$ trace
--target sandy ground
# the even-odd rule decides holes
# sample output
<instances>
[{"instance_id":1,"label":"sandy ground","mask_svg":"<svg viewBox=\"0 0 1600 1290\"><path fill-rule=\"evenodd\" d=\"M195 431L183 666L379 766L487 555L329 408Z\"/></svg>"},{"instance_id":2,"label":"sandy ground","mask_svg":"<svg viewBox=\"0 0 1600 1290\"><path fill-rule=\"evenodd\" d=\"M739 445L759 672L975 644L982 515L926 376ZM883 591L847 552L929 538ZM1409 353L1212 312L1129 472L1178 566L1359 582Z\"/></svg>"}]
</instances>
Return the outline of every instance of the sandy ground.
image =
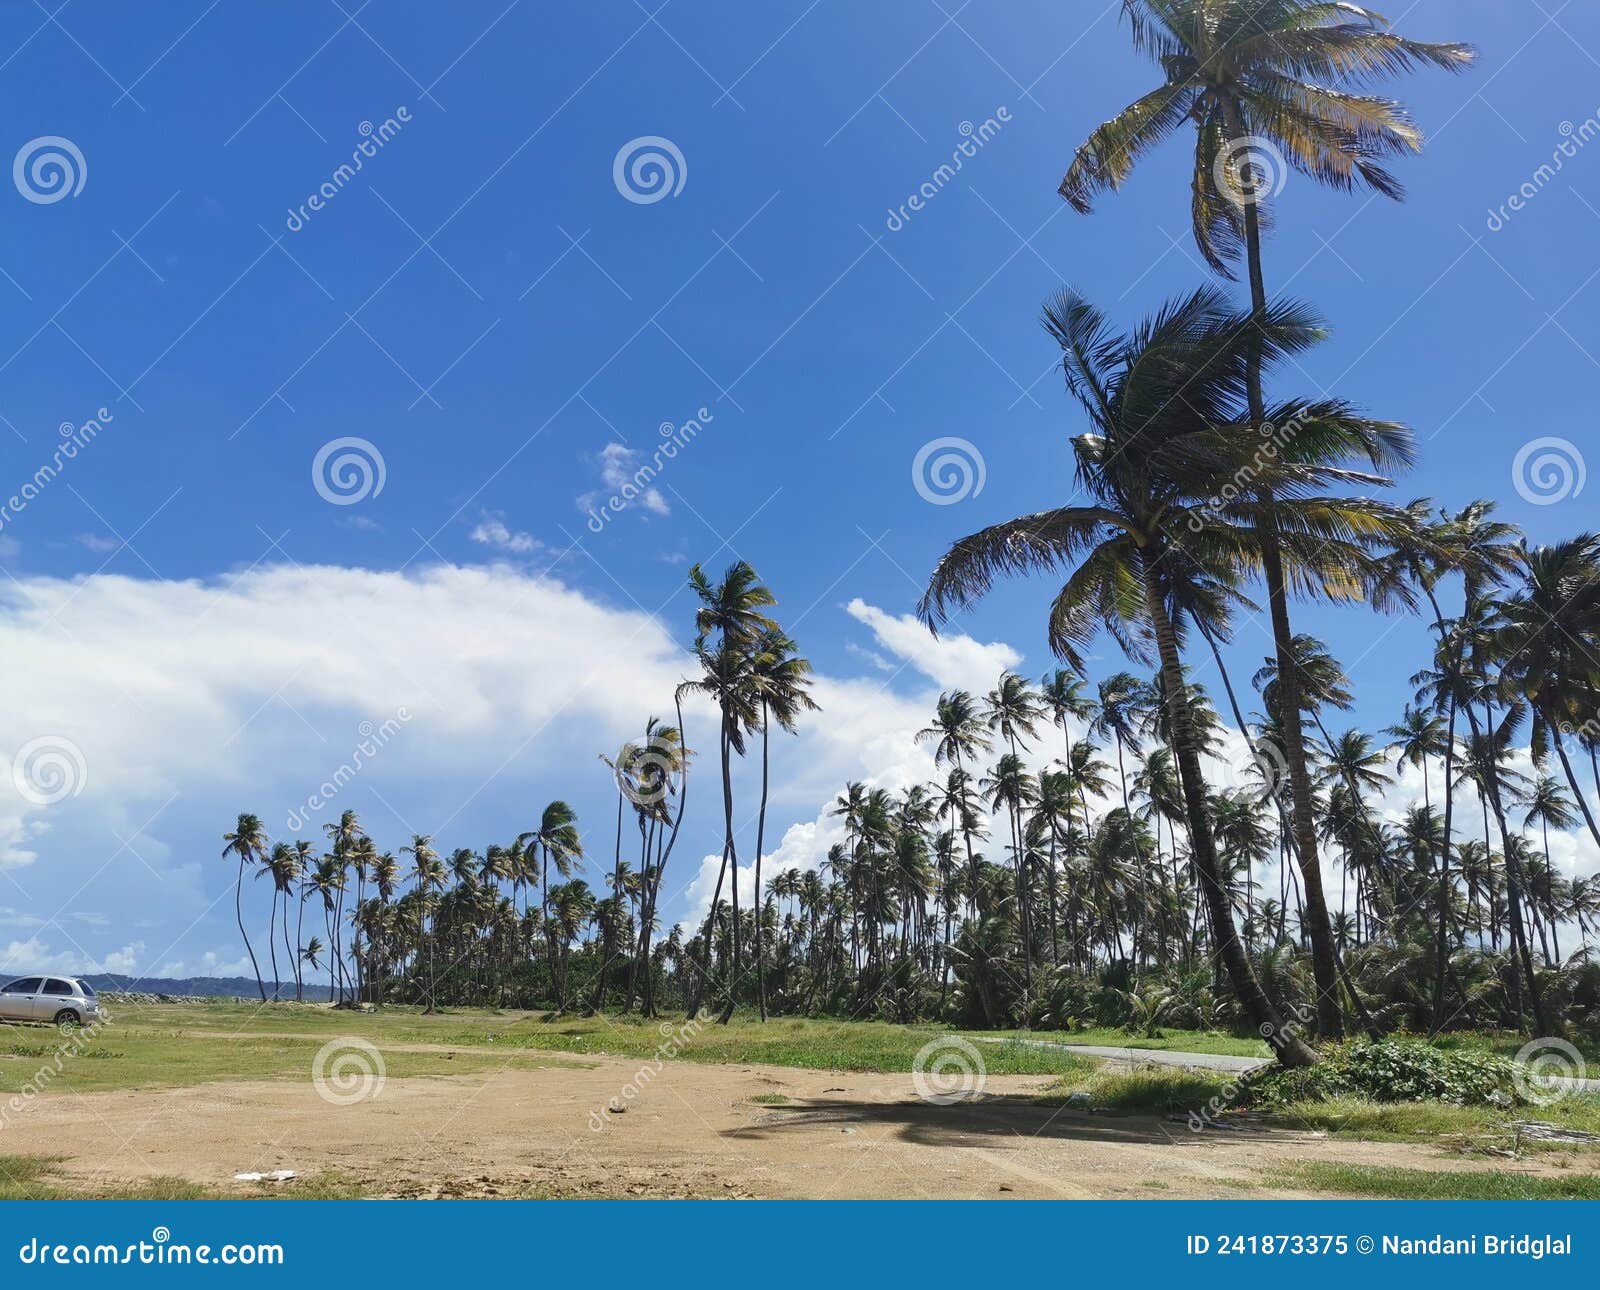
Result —
<instances>
[{"instance_id":1,"label":"sandy ground","mask_svg":"<svg viewBox=\"0 0 1600 1290\"><path fill-rule=\"evenodd\" d=\"M66 1171L86 1187L164 1174L234 1191L236 1172L291 1169L304 1176L334 1170L376 1194L395 1196L513 1196L522 1195L870 1198L966 1198L1213 1197L1295 1195L1241 1184L1259 1180L1276 1165L1307 1159L1451 1169L1490 1167L1425 1146L1331 1141L1316 1134L1282 1131L1197 1134L1156 1117L1106 1115L1039 1105L1025 1096L1051 1082L1039 1076L991 1077L981 1098L941 1107L917 1099L909 1075L847 1074L766 1067L670 1063L632 1097L623 1092L641 1073L638 1060L579 1058L587 1067L493 1071L462 1076L391 1079L361 1102L336 1106L303 1081L229 1082L158 1091L46 1095L6 1127L5 1152L67 1156ZM782 1105L754 1102L759 1095L784 1095Z\"/></svg>"}]
</instances>

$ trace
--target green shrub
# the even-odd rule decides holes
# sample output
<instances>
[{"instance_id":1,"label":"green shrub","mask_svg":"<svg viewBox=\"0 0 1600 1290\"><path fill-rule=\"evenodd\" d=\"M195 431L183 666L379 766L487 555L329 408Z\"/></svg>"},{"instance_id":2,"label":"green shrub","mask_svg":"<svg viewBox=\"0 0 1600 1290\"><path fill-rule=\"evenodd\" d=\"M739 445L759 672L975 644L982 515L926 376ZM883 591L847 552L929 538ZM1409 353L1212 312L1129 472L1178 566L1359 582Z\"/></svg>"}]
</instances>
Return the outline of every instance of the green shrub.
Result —
<instances>
[{"instance_id":1,"label":"green shrub","mask_svg":"<svg viewBox=\"0 0 1600 1290\"><path fill-rule=\"evenodd\" d=\"M1381 1102L1441 1101L1461 1105L1514 1105L1519 1099L1511 1060L1476 1050L1443 1051L1427 1044L1387 1040L1377 1043L1361 1040L1329 1048L1318 1066L1305 1069L1268 1071L1249 1083L1256 1104L1274 1105L1352 1097Z\"/></svg>"}]
</instances>

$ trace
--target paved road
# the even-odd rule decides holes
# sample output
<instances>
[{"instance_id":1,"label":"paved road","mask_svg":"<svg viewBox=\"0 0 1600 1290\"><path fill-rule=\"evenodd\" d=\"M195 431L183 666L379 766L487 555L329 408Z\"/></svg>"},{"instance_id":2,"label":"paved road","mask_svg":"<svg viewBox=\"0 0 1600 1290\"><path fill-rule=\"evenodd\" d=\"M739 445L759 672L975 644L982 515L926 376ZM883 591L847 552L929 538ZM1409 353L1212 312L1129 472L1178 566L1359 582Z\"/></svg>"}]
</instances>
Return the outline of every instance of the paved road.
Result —
<instances>
[{"instance_id":1,"label":"paved road","mask_svg":"<svg viewBox=\"0 0 1600 1290\"><path fill-rule=\"evenodd\" d=\"M980 1042L996 1044L1016 1043L1028 1046L1066 1051L1131 1064L1150 1064L1188 1069L1201 1069L1233 1074L1242 1074L1268 1064L1271 1059L1220 1054L1202 1054L1164 1050L1076 1044L1027 1039L972 1036Z\"/></svg>"},{"instance_id":2,"label":"paved road","mask_svg":"<svg viewBox=\"0 0 1600 1290\"><path fill-rule=\"evenodd\" d=\"M1018 1043L1030 1046L1068 1051L1132 1065L1148 1064L1188 1069L1210 1070L1230 1074L1243 1074L1270 1064L1273 1059L1219 1054L1206 1054L1164 1050L1075 1044L1029 1039L971 1036L981 1042L998 1044ZM1560 1078L1560 1083L1586 1093L1600 1093L1600 1078Z\"/></svg>"}]
</instances>

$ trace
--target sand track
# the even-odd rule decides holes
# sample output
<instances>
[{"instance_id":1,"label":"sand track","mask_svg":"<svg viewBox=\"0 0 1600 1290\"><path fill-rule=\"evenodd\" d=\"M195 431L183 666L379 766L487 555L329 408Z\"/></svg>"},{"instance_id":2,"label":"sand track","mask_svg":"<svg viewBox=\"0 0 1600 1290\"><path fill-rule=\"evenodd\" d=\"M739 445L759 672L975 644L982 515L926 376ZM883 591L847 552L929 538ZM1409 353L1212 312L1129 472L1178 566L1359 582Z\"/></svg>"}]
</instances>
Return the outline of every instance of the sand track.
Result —
<instances>
[{"instance_id":1,"label":"sand track","mask_svg":"<svg viewBox=\"0 0 1600 1290\"><path fill-rule=\"evenodd\" d=\"M1443 1169L1491 1167L1438 1149L1397 1144L1348 1142L1288 1131L1195 1134L1156 1117L1099 1115L1040 1104L1028 1096L1051 1083L1042 1076L990 1077L983 1098L943 1107L917 1100L909 1074L849 1074L775 1067L669 1063L630 1098L622 1093L648 1063L575 1054L569 1068L493 1070L458 1076L389 1078L377 1095L352 1105L332 1105L306 1079L226 1082L163 1090L48 1094L9 1122L0 1150L66 1157L66 1173L85 1188L164 1174L230 1190L237 1172L291 1168L303 1176L334 1170L375 1194L409 1196L583 1195L865 1198L1267 1196L1296 1194L1240 1185L1259 1180L1277 1165L1308 1159ZM760 1095L788 1097L782 1105L755 1102ZM614 1098L627 1104L624 1115L607 1111Z\"/></svg>"}]
</instances>

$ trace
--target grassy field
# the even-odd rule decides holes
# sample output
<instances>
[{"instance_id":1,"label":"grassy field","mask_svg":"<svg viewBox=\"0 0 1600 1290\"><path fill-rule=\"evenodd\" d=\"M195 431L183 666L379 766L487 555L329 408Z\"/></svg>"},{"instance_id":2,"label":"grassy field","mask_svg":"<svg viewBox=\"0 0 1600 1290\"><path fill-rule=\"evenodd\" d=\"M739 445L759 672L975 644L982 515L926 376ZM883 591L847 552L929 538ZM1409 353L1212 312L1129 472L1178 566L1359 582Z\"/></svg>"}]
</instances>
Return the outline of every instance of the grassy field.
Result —
<instances>
[{"instance_id":1,"label":"grassy field","mask_svg":"<svg viewBox=\"0 0 1600 1290\"><path fill-rule=\"evenodd\" d=\"M1536 1200L1541 1199L1600 1200L1600 1174L1580 1173L1552 1177L1527 1175L1510 1171L1481 1172L1441 1171L1357 1166L1322 1162L1306 1162L1273 1172L1264 1180L1270 1185L1291 1187L1328 1195L1389 1199Z\"/></svg>"},{"instance_id":2,"label":"grassy field","mask_svg":"<svg viewBox=\"0 0 1600 1290\"><path fill-rule=\"evenodd\" d=\"M221 1080L306 1078L318 1048L330 1039L354 1034L384 1046L388 1074L395 1078L465 1074L510 1063L528 1067L568 1065L572 1059L538 1052L506 1053L479 1043L482 1052L441 1053L394 1050L385 1045L413 1039L399 1018L334 1014L329 1010L285 1004L262 1010L228 1002L215 1005L129 1005L118 1008L110 1025L69 1040L42 1026L0 1026L0 1097L38 1089L79 1092L185 1086ZM416 1042L454 1042L435 1039L423 1027Z\"/></svg>"},{"instance_id":3,"label":"grassy field","mask_svg":"<svg viewBox=\"0 0 1600 1290\"><path fill-rule=\"evenodd\" d=\"M727 1027L706 1023L686 1028L680 1017L650 1023L638 1019L554 1017L544 1013L443 1012L429 1016L409 1007L356 1014L313 1005L228 1003L200 1004L125 1004L115 1007L112 1021L65 1064L51 1084L78 1090L131 1088L304 1074L320 1044L345 1036L359 1036L384 1048L390 1076L460 1074L508 1060L546 1066L572 1062L570 1054L672 1059L716 1064L749 1063L867 1072L910 1072L918 1051L952 1032L933 1027L787 1018L759 1024L739 1016ZM0 1027L0 1093L14 1093L65 1045L53 1030L42 1027ZM991 1074L1083 1075L1096 1069L1096 1061L1064 1051L1015 1045L983 1045L983 1060ZM446 1045L461 1050L452 1058L437 1053L408 1053L391 1045Z\"/></svg>"},{"instance_id":4,"label":"grassy field","mask_svg":"<svg viewBox=\"0 0 1600 1290\"><path fill-rule=\"evenodd\" d=\"M1101 1027L1070 1031L1011 1031L985 1032L989 1038L999 1035L1043 1043L1115 1047L1142 1050L1170 1051L1266 1058L1271 1056L1271 1050L1265 1042L1253 1037L1241 1037L1214 1031L1163 1030L1158 1037L1134 1036L1120 1029ZM975 1036L979 1032L963 1032Z\"/></svg>"}]
</instances>

